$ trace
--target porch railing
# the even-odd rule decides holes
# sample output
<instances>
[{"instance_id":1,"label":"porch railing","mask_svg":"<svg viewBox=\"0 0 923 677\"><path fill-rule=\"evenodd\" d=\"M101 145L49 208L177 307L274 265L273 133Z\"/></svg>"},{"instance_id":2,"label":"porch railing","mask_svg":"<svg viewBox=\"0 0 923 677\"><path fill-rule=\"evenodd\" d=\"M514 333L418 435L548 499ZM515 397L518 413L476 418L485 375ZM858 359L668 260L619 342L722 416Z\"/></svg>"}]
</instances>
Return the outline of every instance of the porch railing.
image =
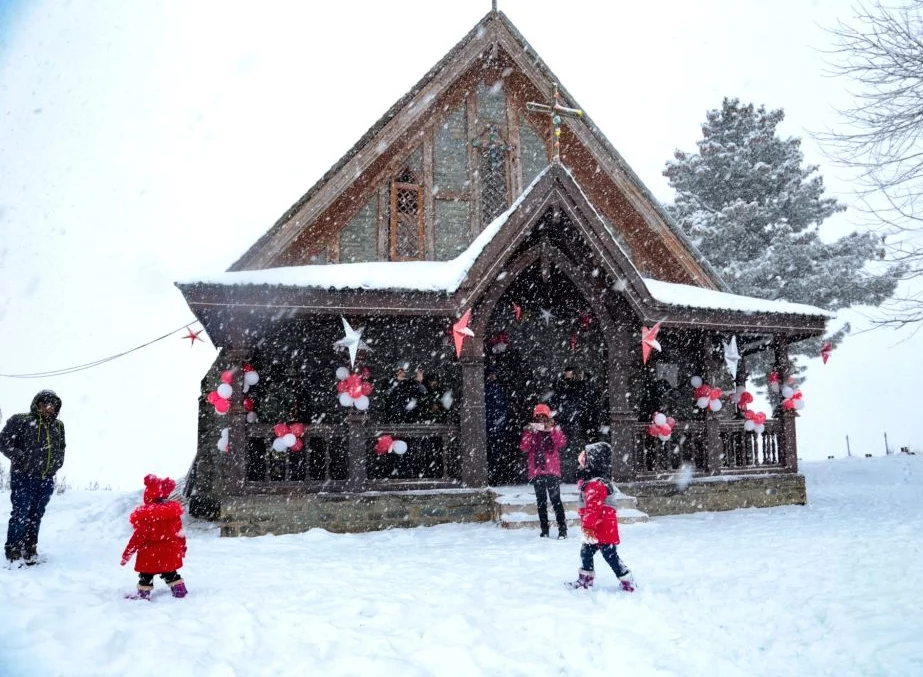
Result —
<instances>
[{"instance_id":1,"label":"porch railing","mask_svg":"<svg viewBox=\"0 0 923 677\"><path fill-rule=\"evenodd\" d=\"M786 469L785 459L781 449L781 424L777 419L766 419L763 433L745 431L742 420L718 421L718 432L720 443L720 454L717 468L709 468L706 427L705 421L679 421L674 428L671 439L663 442L647 433L648 423L633 423L634 454L633 459L633 469L638 479L654 479L671 475L685 464L691 466L694 475L702 476L720 474L747 474Z\"/></svg>"},{"instance_id":2,"label":"porch railing","mask_svg":"<svg viewBox=\"0 0 923 677\"><path fill-rule=\"evenodd\" d=\"M458 442L458 426L439 424L381 424L367 422L357 427L361 434L364 453L358 468L351 468L348 444L351 431L349 424L308 425L302 438L304 446L298 453L288 450L278 452L272 449L273 426L269 424L247 424L246 485L249 489L267 491L289 491L296 485L307 491L341 491L351 488L370 490L378 488L424 488L428 486L443 486L456 482L459 474L457 446ZM382 455L375 453L375 444L383 434L407 443L407 453L400 455L393 452Z\"/></svg>"}]
</instances>

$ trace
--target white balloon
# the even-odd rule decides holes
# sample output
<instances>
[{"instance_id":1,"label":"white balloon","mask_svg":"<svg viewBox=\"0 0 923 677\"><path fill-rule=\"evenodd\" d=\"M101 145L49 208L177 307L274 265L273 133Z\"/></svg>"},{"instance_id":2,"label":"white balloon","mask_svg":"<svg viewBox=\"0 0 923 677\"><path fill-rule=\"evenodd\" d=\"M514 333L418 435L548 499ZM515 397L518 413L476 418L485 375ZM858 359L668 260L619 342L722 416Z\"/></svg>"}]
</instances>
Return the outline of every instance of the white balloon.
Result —
<instances>
[{"instance_id":1,"label":"white balloon","mask_svg":"<svg viewBox=\"0 0 923 677\"><path fill-rule=\"evenodd\" d=\"M754 422L753 421L749 419L745 421L744 425L744 429L747 431L752 431L754 430L756 426Z\"/></svg>"},{"instance_id":2,"label":"white balloon","mask_svg":"<svg viewBox=\"0 0 923 677\"><path fill-rule=\"evenodd\" d=\"M652 421L657 425L665 425L667 421L666 415L662 413L656 413Z\"/></svg>"},{"instance_id":3,"label":"white balloon","mask_svg":"<svg viewBox=\"0 0 923 677\"><path fill-rule=\"evenodd\" d=\"M786 399L791 398L794 394L794 389L789 386L784 386L781 390L782 396Z\"/></svg>"},{"instance_id":4,"label":"white balloon","mask_svg":"<svg viewBox=\"0 0 923 677\"><path fill-rule=\"evenodd\" d=\"M336 369L335 375L338 380L345 380L350 374L350 370L344 366L341 366Z\"/></svg>"},{"instance_id":5,"label":"white balloon","mask_svg":"<svg viewBox=\"0 0 923 677\"><path fill-rule=\"evenodd\" d=\"M693 387L696 388L700 387L703 383L703 381L701 377L697 375L691 377L690 382Z\"/></svg>"},{"instance_id":6,"label":"white balloon","mask_svg":"<svg viewBox=\"0 0 923 677\"><path fill-rule=\"evenodd\" d=\"M348 407L352 406L353 402L353 398L349 394L348 392L344 392L339 394L339 402L341 406Z\"/></svg>"},{"instance_id":7,"label":"white balloon","mask_svg":"<svg viewBox=\"0 0 923 677\"><path fill-rule=\"evenodd\" d=\"M288 449L295 445L297 438L293 433L288 433L281 438Z\"/></svg>"},{"instance_id":8,"label":"white balloon","mask_svg":"<svg viewBox=\"0 0 923 677\"><path fill-rule=\"evenodd\" d=\"M658 439L664 442L668 441L671 437L670 435L664 435L660 434L659 436L658 434Z\"/></svg>"},{"instance_id":9,"label":"white balloon","mask_svg":"<svg viewBox=\"0 0 923 677\"><path fill-rule=\"evenodd\" d=\"M364 411L369 408L370 402L369 398L365 395L361 395L360 397L354 400L354 405L357 410Z\"/></svg>"},{"instance_id":10,"label":"white balloon","mask_svg":"<svg viewBox=\"0 0 923 677\"><path fill-rule=\"evenodd\" d=\"M229 445L229 440L223 437L218 440L217 445L218 450L222 452L227 452Z\"/></svg>"},{"instance_id":11,"label":"white balloon","mask_svg":"<svg viewBox=\"0 0 923 677\"><path fill-rule=\"evenodd\" d=\"M399 455L403 455L407 450L407 443L402 440L396 440L392 445L392 451Z\"/></svg>"},{"instance_id":12,"label":"white balloon","mask_svg":"<svg viewBox=\"0 0 923 677\"><path fill-rule=\"evenodd\" d=\"M714 412L720 411L723 405L721 400L716 399L714 400L710 400L709 405L710 410Z\"/></svg>"},{"instance_id":13,"label":"white balloon","mask_svg":"<svg viewBox=\"0 0 923 677\"><path fill-rule=\"evenodd\" d=\"M233 393L233 389L231 385L223 383L216 388L218 395L225 399L230 399Z\"/></svg>"},{"instance_id":14,"label":"white balloon","mask_svg":"<svg viewBox=\"0 0 923 677\"><path fill-rule=\"evenodd\" d=\"M444 409L449 410L452 408L454 401L453 391L449 390L444 393L440 399L440 401Z\"/></svg>"},{"instance_id":15,"label":"white balloon","mask_svg":"<svg viewBox=\"0 0 923 677\"><path fill-rule=\"evenodd\" d=\"M804 400L802 399L797 399L795 400L794 401L794 406L795 410L800 410L804 408L805 404Z\"/></svg>"},{"instance_id":16,"label":"white balloon","mask_svg":"<svg viewBox=\"0 0 923 677\"><path fill-rule=\"evenodd\" d=\"M755 426L755 429L754 429L756 433L761 434L763 433L765 429L765 425L764 424L760 424Z\"/></svg>"},{"instance_id":17,"label":"white balloon","mask_svg":"<svg viewBox=\"0 0 923 677\"><path fill-rule=\"evenodd\" d=\"M256 412L252 411L251 411L246 414L246 421L249 423L254 423L258 420Z\"/></svg>"},{"instance_id":18,"label":"white balloon","mask_svg":"<svg viewBox=\"0 0 923 677\"><path fill-rule=\"evenodd\" d=\"M710 399L709 397L699 397L696 402L696 406L702 409L706 409L709 405Z\"/></svg>"},{"instance_id":19,"label":"white balloon","mask_svg":"<svg viewBox=\"0 0 923 677\"><path fill-rule=\"evenodd\" d=\"M259 376L258 372L254 371L248 371L244 373L244 381L246 385L251 386L255 385L259 380Z\"/></svg>"},{"instance_id":20,"label":"white balloon","mask_svg":"<svg viewBox=\"0 0 923 677\"><path fill-rule=\"evenodd\" d=\"M230 428L226 427L221 430L221 437L226 439L229 435L229 429Z\"/></svg>"},{"instance_id":21,"label":"white balloon","mask_svg":"<svg viewBox=\"0 0 923 677\"><path fill-rule=\"evenodd\" d=\"M272 444L272 450L279 452L284 451L288 448L285 443L283 438L275 438Z\"/></svg>"}]
</instances>

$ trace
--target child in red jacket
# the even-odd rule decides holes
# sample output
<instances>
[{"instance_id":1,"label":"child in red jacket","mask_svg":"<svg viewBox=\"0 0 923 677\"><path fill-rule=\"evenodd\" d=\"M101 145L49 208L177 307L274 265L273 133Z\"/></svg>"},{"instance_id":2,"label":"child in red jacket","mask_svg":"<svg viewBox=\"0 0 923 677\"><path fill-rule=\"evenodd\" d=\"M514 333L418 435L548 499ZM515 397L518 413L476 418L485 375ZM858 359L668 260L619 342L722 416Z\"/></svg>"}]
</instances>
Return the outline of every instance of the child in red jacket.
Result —
<instances>
[{"instance_id":1,"label":"child in red jacket","mask_svg":"<svg viewBox=\"0 0 923 677\"><path fill-rule=\"evenodd\" d=\"M579 472L580 505L579 512L584 540L580 553L582 567L579 571L578 580L567 584L571 588L586 589L592 587L595 577L593 559L597 551L601 551L604 558L619 579L623 590L631 593L635 588L631 572L619 558L616 547L620 542L615 504L616 491L611 479L612 449L608 443L598 442L587 445L578 458Z\"/></svg>"},{"instance_id":2,"label":"child in red jacket","mask_svg":"<svg viewBox=\"0 0 923 677\"><path fill-rule=\"evenodd\" d=\"M131 599L150 600L154 577L159 574L169 586L173 597L180 598L187 596L187 588L177 570L181 568L186 551L186 540L181 519L183 508L178 502L169 500L169 496L176 486L175 481L169 478L160 479L151 473L144 478L145 489L143 498L144 504L136 508L129 516L134 532L122 555L121 562L123 566L137 553L135 571L140 574L136 594L130 596Z\"/></svg>"}]
</instances>

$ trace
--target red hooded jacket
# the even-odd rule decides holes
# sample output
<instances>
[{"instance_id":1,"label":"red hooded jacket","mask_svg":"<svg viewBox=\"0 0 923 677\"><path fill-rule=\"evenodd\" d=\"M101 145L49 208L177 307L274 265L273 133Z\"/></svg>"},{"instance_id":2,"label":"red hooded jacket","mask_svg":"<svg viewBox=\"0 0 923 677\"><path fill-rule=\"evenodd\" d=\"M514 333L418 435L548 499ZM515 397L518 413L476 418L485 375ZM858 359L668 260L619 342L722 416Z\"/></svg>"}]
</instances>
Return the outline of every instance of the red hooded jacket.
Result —
<instances>
[{"instance_id":1,"label":"red hooded jacket","mask_svg":"<svg viewBox=\"0 0 923 677\"><path fill-rule=\"evenodd\" d=\"M528 477L530 481L537 476L548 475L561 477L561 462L560 453L567 443L567 439L559 427L555 426L549 431L537 431L527 427L523 433L520 444L520 450L527 455Z\"/></svg>"},{"instance_id":2,"label":"red hooded jacket","mask_svg":"<svg viewBox=\"0 0 923 677\"><path fill-rule=\"evenodd\" d=\"M610 491L605 482L598 478L594 478L582 484L582 492L584 506L579 509L578 513L581 519L581 529L589 536L593 537L601 545L620 544L617 516L615 508L605 503Z\"/></svg>"},{"instance_id":3,"label":"red hooded jacket","mask_svg":"<svg viewBox=\"0 0 923 677\"><path fill-rule=\"evenodd\" d=\"M142 573L162 573L181 569L186 551L186 540L182 522L183 507L176 501L167 500L168 495L175 489L176 483L170 478L161 479L149 474L145 479L144 505L138 507L131 514L129 519L134 528L134 532L122 555L123 566L136 553L135 571Z\"/></svg>"}]
</instances>

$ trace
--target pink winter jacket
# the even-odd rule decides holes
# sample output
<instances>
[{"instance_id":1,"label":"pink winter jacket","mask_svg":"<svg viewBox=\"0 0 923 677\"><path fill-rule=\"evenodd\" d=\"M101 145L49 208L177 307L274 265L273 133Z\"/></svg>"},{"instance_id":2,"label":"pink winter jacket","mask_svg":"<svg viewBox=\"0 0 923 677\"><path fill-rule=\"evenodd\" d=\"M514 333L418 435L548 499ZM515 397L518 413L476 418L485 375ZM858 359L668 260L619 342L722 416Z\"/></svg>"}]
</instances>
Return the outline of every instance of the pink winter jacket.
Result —
<instances>
[{"instance_id":1,"label":"pink winter jacket","mask_svg":"<svg viewBox=\"0 0 923 677\"><path fill-rule=\"evenodd\" d=\"M527 427L523 434L520 445L520 450L527 455L528 475L530 481L537 476L548 475L561 477L560 453L567 443L566 437L559 427L555 426L551 431L535 431ZM544 449L544 466L538 463Z\"/></svg>"}]
</instances>

